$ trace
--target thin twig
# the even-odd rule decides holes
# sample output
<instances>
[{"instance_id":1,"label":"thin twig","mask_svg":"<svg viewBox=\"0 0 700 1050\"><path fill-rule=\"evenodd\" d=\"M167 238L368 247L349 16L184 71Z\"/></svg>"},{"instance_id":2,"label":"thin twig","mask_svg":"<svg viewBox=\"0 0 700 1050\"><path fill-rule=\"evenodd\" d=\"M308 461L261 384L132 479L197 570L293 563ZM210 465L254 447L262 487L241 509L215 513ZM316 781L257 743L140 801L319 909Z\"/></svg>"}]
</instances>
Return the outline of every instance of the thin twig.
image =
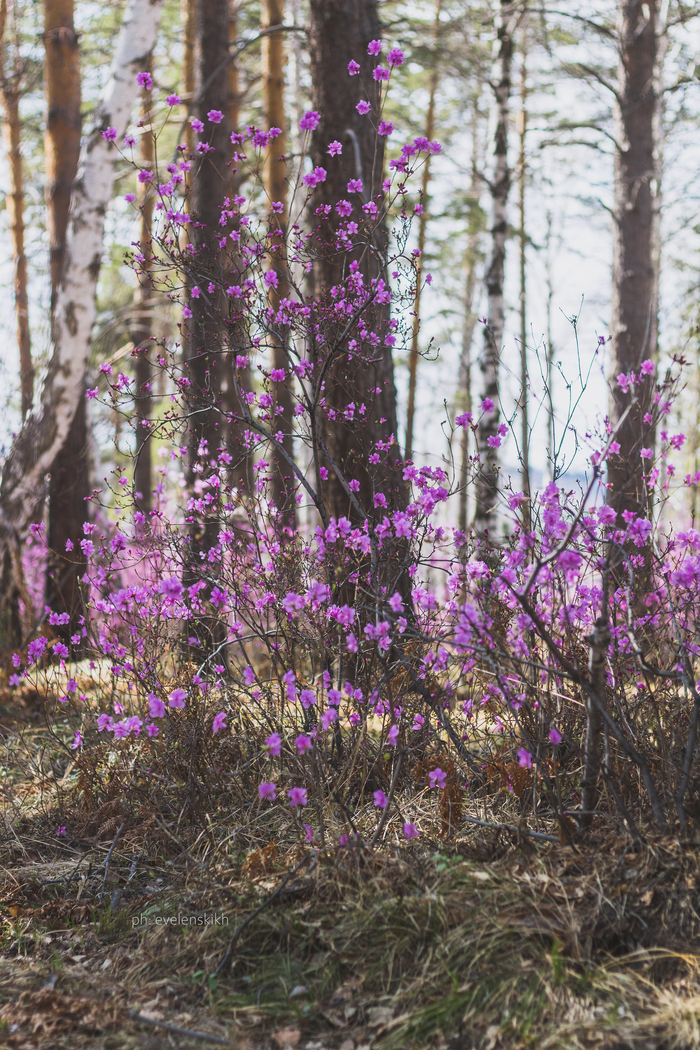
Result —
<instances>
[{"instance_id":1,"label":"thin twig","mask_svg":"<svg viewBox=\"0 0 700 1050\"><path fill-rule=\"evenodd\" d=\"M239 939L244 930L281 892L293 876L310 861L313 861L312 870L318 860L315 855L311 854L303 858L292 870L288 872L274 892L264 900L260 906L238 927L223 958L211 976L216 977L228 967Z\"/></svg>"},{"instance_id":2,"label":"thin twig","mask_svg":"<svg viewBox=\"0 0 700 1050\"><path fill-rule=\"evenodd\" d=\"M501 823L494 823L482 821L465 815L463 819L468 822L479 826L504 830L541 841L552 842L556 843L560 841L557 836L549 835L510 825Z\"/></svg>"},{"instance_id":3,"label":"thin twig","mask_svg":"<svg viewBox=\"0 0 700 1050\"><path fill-rule=\"evenodd\" d=\"M175 1034L210 1042L221 1046L230 1047L234 1047L234 1044L227 1040L220 1037L197 1031L185 1029L168 1023L160 1021L144 1015L134 1010L130 1010L128 1016L139 1023L151 1025L165 1030Z\"/></svg>"},{"instance_id":4,"label":"thin twig","mask_svg":"<svg viewBox=\"0 0 700 1050\"><path fill-rule=\"evenodd\" d=\"M105 871L103 882L98 898L98 905L101 905L104 895L109 872L109 868L112 854L120 837L122 831L125 826L125 822L122 822L111 845L104 863Z\"/></svg>"}]
</instances>

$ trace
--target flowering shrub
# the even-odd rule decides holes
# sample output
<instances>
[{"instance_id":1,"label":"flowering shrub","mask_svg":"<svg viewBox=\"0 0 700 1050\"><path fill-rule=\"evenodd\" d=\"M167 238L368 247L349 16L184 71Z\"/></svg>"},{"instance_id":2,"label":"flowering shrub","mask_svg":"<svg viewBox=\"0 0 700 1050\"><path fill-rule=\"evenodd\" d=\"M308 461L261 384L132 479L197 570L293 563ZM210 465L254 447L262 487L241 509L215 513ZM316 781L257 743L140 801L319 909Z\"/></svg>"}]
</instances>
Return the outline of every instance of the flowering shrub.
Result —
<instances>
[{"instance_id":1,"label":"flowering shrub","mask_svg":"<svg viewBox=\"0 0 700 1050\"><path fill-rule=\"evenodd\" d=\"M687 800L694 797L699 703L696 685L700 532L662 533L643 512L617 512L614 499L600 503L605 464L620 451L609 425L590 446L589 487L579 494L552 480L523 515L523 496L504 490L505 538L486 542L449 525L455 481L448 468L402 463L394 433L379 437L366 457L340 465L323 440L324 429L337 424L359 435L381 433L372 402L338 401L347 361L370 368L379 348L401 346L416 291L415 255L409 251L408 180L438 145L419 138L403 146L379 192L369 195L358 177L347 182L347 197L308 214L314 191L328 176L320 165L291 179L290 223L282 224L283 204L266 200L257 175L275 134L252 128L233 135L232 187L215 230L203 230L186 210L192 159L183 146L164 171L138 171L158 192L153 240L132 255L136 272L183 309L182 341L201 341L211 369L225 370L229 391L195 383L193 363L174 346L157 345L167 394L149 432L173 463L188 462L184 492L163 466L148 519L129 494L129 478L117 471L110 499L120 513L87 524L81 550L89 562L85 624L73 644L91 648L92 661L74 668L68 647L39 636L15 662L14 684L44 674L58 703L70 706L80 723L73 740L83 793L121 789L142 799L184 790L192 820L201 820L211 793L244 814L284 811L304 842L345 844L351 835L375 843L391 823L408 840L419 835L425 807L456 814L463 794L515 797L570 838L584 792L582 824L597 807L596 782L602 777L605 808L632 829L651 812L662 831L676 818L685 829ZM655 430L666 425L679 376L657 384L651 361L636 375L617 377L624 389L654 386L642 448L650 494L674 474L668 456L683 440L661 429L661 453L653 453ZM141 395L129 377L106 366L90 398L102 395L127 412ZM345 261L341 283L309 292L305 279L328 253ZM88 701L89 684L107 673L109 708L94 714ZM216 445L209 437L191 443L201 413L220 421ZM346 494L346 514L329 513L328 478ZM283 463L292 511L275 502L275 475ZM403 62L399 48L372 75L381 86ZM293 436L280 429L282 390L293 402ZM312 110L300 120L305 150L320 117ZM390 136L393 127L364 102L378 136ZM210 151L203 122L192 121L200 157ZM270 349L283 346L286 367L270 367ZM466 412L453 423L477 431L478 419ZM343 150L335 140L328 145L329 167ZM248 197L237 191L242 170L248 175ZM379 234L395 214L392 242ZM504 423L490 440L498 445L508 431ZM283 270L285 295L274 298Z\"/></svg>"}]
</instances>

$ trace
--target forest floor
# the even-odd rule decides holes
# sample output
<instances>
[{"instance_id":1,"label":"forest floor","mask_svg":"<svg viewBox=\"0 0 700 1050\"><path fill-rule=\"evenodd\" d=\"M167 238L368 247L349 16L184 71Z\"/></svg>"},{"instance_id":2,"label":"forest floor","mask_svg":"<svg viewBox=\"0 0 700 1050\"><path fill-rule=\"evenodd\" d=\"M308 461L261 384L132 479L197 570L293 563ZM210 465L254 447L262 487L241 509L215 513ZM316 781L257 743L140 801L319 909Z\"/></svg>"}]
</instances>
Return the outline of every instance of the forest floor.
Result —
<instances>
[{"instance_id":1,"label":"forest floor","mask_svg":"<svg viewBox=\"0 0 700 1050\"><path fill-rule=\"evenodd\" d=\"M56 837L53 787L33 782L8 745L0 841L0 1045L19 1050L233 1047L243 1050L420 1050L496 1050L515 1047L681 1050L700 1047L700 843L651 838L638 849L622 834L596 829L573 847L464 823L448 842L425 834L413 842L386 844L373 852L356 846L316 853L274 840L265 848L241 853L220 815L206 819L198 840L184 846L176 830L124 820L117 803L108 803L82 831ZM49 746L30 704L0 709L0 728L6 740L18 732L37 748ZM233 941L230 969L213 975Z\"/></svg>"}]
</instances>

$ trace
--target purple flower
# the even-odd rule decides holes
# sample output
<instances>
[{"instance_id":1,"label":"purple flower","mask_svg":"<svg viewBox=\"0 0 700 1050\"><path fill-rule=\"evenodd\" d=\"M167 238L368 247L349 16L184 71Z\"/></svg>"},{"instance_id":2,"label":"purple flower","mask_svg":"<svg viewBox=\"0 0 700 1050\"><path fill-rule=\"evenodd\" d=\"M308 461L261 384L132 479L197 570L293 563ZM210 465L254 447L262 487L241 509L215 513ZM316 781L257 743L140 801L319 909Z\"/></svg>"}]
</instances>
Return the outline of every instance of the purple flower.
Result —
<instances>
[{"instance_id":1,"label":"purple flower","mask_svg":"<svg viewBox=\"0 0 700 1050\"><path fill-rule=\"evenodd\" d=\"M315 167L312 172L305 175L302 180L308 187L313 188L320 183L326 180L327 174L327 170L321 167Z\"/></svg>"},{"instance_id":2,"label":"purple flower","mask_svg":"<svg viewBox=\"0 0 700 1050\"><path fill-rule=\"evenodd\" d=\"M151 74L148 72L139 72L137 75L137 82L139 85L147 90L151 89L153 85L153 80Z\"/></svg>"},{"instance_id":3,"label":"purple flower","mask_svg":"<svg viewBox=\"0 0 700 1050\"><path fill-rule=\"evenodd\" d=\"M199 135L204 130L204 126L203 122L198 119L192 119L191 123L192 130Z\"/></svg>"},{"instance_id":4,"label":"purple flower","mask_svg":"<svg viewBox=\"0 0 700 1050\"><path fill-rule=\"evenodd\" d=\"M392 134L393 130L393 122L381 121L378 127L378 135L383 136L388 136Z\"/></svg>"},{"instance_id":5,"label":"purple flower","mask_svg":"<svg viewBox=\"0 0 700 1050\"><path fill-rule=\"evenodd\" d=\"M387 737L388 743L390 746L395 747L397 743L399 734L399 726L395 723L390 726Z\"/></svg>"},{"instance_id":6,"label":"purple flower","mask_svg":"<svg viewBox=\"0 0 700 1050\"><path fill-rule=\"evenodd\" d=\"M124 145L127 147L133 147L136 141L133 135L127 133L124 138Z\"/></svg>"},{"instance_id":7,"label":"purple flower","mask_svg":"<svg viewBox=\"0 0 700 1050\"><path fill-rule=\"evenodd\" d=\"M523 768L532 768L533 764L531 754L524 748L520 748L517 753L519 765Z\"/></svg>"},{"instance_id":8,"label":"purple flower","mask_svg":"<svg viewBox=\"0 0 700 1050\"><path fill-rule=\"evenodd\" d=\"M124 198L128 203L134 203L136 199L136 198L135 194L130 192L125 195Z\"/></svg>"},{"instance_id":9,"label":"purple flower","mask_svg":"<svg viewBox=\"0 0 700 1050\"><path fill-rule=\"evenodd\" d=\"M446 773L439 767L429 773L430 789L438 788L443 789L446 785Z\"/></svg>"},{"instance_id":10,"label":"purple flower","mask_svg":"<svg viewBox=\"0 0 700 1050\"><path fill-rule=\"evenodd\" d=\"M179 686L169 694L169 708L184 708L187 695L187 691Z\"/></svg>"},{"instance_id":11,"label":"purple flower","mask_svg":"<svg viewBox=\"0 0 700 1050\"><path fill-rule=\"evenodd\" d=\"M69 652L68 648L64 644L60 642L55 642L53 648L53 652L58 656L64 658L68 656Z\"/></svg>"},{"instance_id":12,"label":"purple flower","mask_svg":"<svg viewBox=\"0 0 700 1050\"><path fill-rule=\"evenodd\" d=\"M407 840L411 840L418 837L419 832L414 822L405 822L403 825L403 831L405 836Z\"/></svg>"},{"instance_id":13,"label":"purple flower","mask_svg":"<svg viewBox=\"0 0 700 1050\"><path fill-rule=\"evenodd\" d=\"M337 721L338 715L337 708L331 707L325 711L321 717L321 725L323 732L329 729L330 725Z\"/></svg>"},{"instance_id":14,"label":"purple flower","mask_svg":"<svg viewBox=\"0 0 700 1050\"><path fill-rule=\"evenodd\" d=\"M76 730L74 740L71 746L71 749L75 750L79 748L83 743L83 739L82 735L79 730Z\"/></svg>"},{"instance_id":15,"label":"purple flower","mask_svg":"<svg viewBox=\"0 0 700 1050\"><path fill-rule=\"evenodd\" d=\"M642 448L640 452L641 458L646 459L653 459L653 450L650 448Z\"/></svg>"},{"instance_id":16,"label":"purple flower","mask_svg":"<svg viewBox=\"0 0 700 1050\"><path fill-rule=\"evenodd\" d=\"M277 732L273 733L265 739L265 746L269 754L273 756L280 756L282 740L280 735Z\"/></svg>"},{"instance_id":17,"label":"purple flower","mask_svg":"<svg viewBox=\"0 0 700 1050\"><path fill-rule=\"evenodd\" d=\"M369 102L365 100L361 100L357 105L356 108L361 115L364 115L370 112L371 106Z\"/></svg>"},{"instance_id":18,"label":"purple flower","mask_svg":"<svg viewBox=\"0 0 700 1050\"><path fill-rule=\"evenodd\" d=\"M561 743L562 739L561 734L556 727L552 727L549 733L549 740L553 745L557 746Z\"/></svg>"},{"instance_id":19,"label":"purple flower","mask_svg":"<svg viewBox=\"0 0 700 1050\"><path fill-rule=\"evenodd\" d=\"M388 53L387 60L389 67L397 67L403 64L404 58L404 52L399 48L392 48Z\"/></svg>"},{"instance_id":20,"label":"purple flower","mask_svg":"<svg viewBox=\"0 0 700 1050\"><path fill-rule=\"evenodd\" d=\"M376 790L373 795L374 801L374 805L379 808L384 809L388 807L389 803L386 794L381 790Z\"/></svg>"},{"instance_id":21,"label":"purple flower","mask_svg":"<svg viewBox=\"0 0 700 1050\"><path fill-rule=\"evenodd\" d=\"M166 97L166 103L170 106L176 106L181 104L181 99L179 95L175 94L171 94Z\"/></svg>"},{"instance_id":22,"label":"purple flower","mask_svg":"<svg viewBox=\"0 0 700 1050\"><path fill-rule=\"evenodd\" d=\"M651 359L648 359L642 362L641 369L641 373L644 375L652 375L654 371L654 365Z\"/></svg>"},{"instance_id":23,"label":"purple flower","mask_svg":"<svg viewBox=\"0 0 700 1050\"><path fill-rule=\"evenodd\" d=\"M144 169L139 172L138 181L143 184L146 183L150 183L153 179L153 172L147 169Z\"/></svg>"},{"instance_id":24,"label":"purple flower","mask_svg":"<svg viewBox=\"0 0 700 1050\"><path fill-rule=\"evenodd\" d=\"M294 616L304 608L304 601L302 597L294 592L288 592L282 600L282 607L289 616Z\"/></svg>"},{"instance_id":25,"label":"purple flower","mask_svg":"<svg viewBox=\"0 0 700 1050\"><path fill-rule=\"evenodd\" d=\"M347 185L347 189L348 193L362 193L363 189L363 183L361 179L350 179Z\"/></svg>"},{"instance_id":26,"label":"purple flower","mask_svg":"<svg viewBox=\"0 0 700 1050\"><path fill-rule=\"evenodd\" d=\"M299 697L303 707L307 709L314 705L317 700L313 691L309 689L305 689L300 692Z\"/></svg>"},{"instance_id":27,"label":"purple flower","mask_svg":"<svg viewBox=\"0 0 700 1050\"><path fill-rule=\"evenodd\" d=\"M214 718L212 724L212 731L214 734L219 732L222 729L226 729L226 719L227 715L224 711L220 711Z\"/></svg>"},{"instance_id":28,"label":"purple flower","mask_svg":"<svg viewBox=\"0 0 700 1050\"><path fill-rule=\"evenodd\" d=\"M277 289L279 283L279 279L277 273L273 270L267 270L264 276L264 280L267 285Z\"/></svg>"},{"instance_id":29,"label":"purple flower","mask_svg":"<svg viewBox=\"0 0 700 1050\"><path fill-rule=\"evenodd\" d=\"M379 66L374 69L373 74L373 79L376 81L389 81L390 73L387 67Z\"/></svg>"},{"instance_id":30,"label":"purple flower","mask_svg":"<svg viewBox=\"0 0 700 1050\"><path fill-rule=\"evenodd\" d=\"M66 827L64 826L59 826L56 830L56 835L60 837L61 836L65 836L66 834Z\"/></svg>"},{"instance_id":31,"label":"purple flower","mask_svg":"<svg viewBox=\"0 0 700 1050\"><path fill-rule=\"evenodd\" d=\"M355 61L351 60L348 65L348 72L350 76L353 76L359 74L361 68L359 64Z\"/></svg>"},{"instance_id":32,"label":"purple flower","mask_svg":"<svg viewBox=\"0 0 700 1050\"><path fill-rule=\"evenodd\" d=\"M259 784L258 790L259 798L263 799L276 800L276 784L273 782L266 782L264 781Z\"/></svg>"},{"instance_id":33,"label":"purple flower","mask_svg":"<svg viewBox=\"0 0 700 1050\"><path fill-rule=\"evenodd\" d=\"M97 717L96 722L99 733L100 732L111 729L113 722L112 716L106 714L102 714Z\"/></svg>"},{"instance_id":34,"label":"purple flower","mask_svg":"<svg viewBox=\"0 0 700 1050\"><path fill-rule=\"evenodd\" d=\"M336 210L341 217L348 217L352 212L352 204L345 200L339 200L336 205Z\"/></svg>"},{"instance_id":35,"label":"purple flower","mask_svg":"<svg viewBox=\"0 0 700 1050\"><path fill-rule=\"evenodd\" d=\"M147 698L149 702L149 714L151 718L162 718L165 714L165 706L162 700L158 698L155 694L149 693Z\"/></svg>"},{"instance_id":36,"label":"purple flower","mask_svg":"<svg viewBox=\"0 0 700 1050\"><path fill-rule=\"evenodd\" d=\"M485 413L489 413L493 411L494 407L494 401L490 398L487 397L482 400L481 405L481 410Z\"/></svg>"},{"instance_id":37,"label":"purple flower","mask_svg":"<svg viewBox=\"0 0 700 1050\"><path fill-rule=\"evenodd\" d=\"M9 681L9 685L13 688L20 685L22 680L20 676L15 673L10 676Z\"/></svg>"},{"instance_id":38,"label":"purple flower","mask_svg":"<svg viewBox=\"0 0 700 1050\"><path fill-rule=\"evenodd\" d=\"M159 731L158 726L153 723L148 723L146 727L147 735L152 738L158 735Z\"/></svg>"},{"instance_id":39,"label":"purple flower","mask_svg":"<svg viewBox=\"0 0 700 1050\"><path fill-rule=\"evenodd\" d=\"M302 734L300 734L295 741L295 745L299 754L302 755L313 749L313 744L310 737Z\"/></svg>"},{"instance_id":40,"label":"purple flower","mask_svg":"<svg viewBox=\"0 0 700 1050\"><path fill-rule=\"evenodd\" d=\"M175 577L171 577L161 581L157 590L168 599L173 600L180 598L183 593L184 588L180 580Z\"/></svg>"},{"instance_id":41,"label":"purple flower","mask_svg":"<svg viewBox=\"0 0 700 1050\"><path fill-rule=\"evenodd\" d=\"M117 133L117 129L113 127L109 127L101 133L103 138L106 142L112 142L116 141Z\"/></svg>"},{"instance_id":42,"label":"purple flower","mask_svg":"<svg viewBox=\"0 0 700 1050\"><path fill-rule=\"evenodd\" d=\"M293 787L287 791L289 799L289 805L292 807L306 806L308 804L307 795L307 791L305 788L297 787Z\"/></svg>"},{"instance_id":43,"label":"purple flower","mask_svg":"<svg viewBox=\"0 0 700 1050\"><path fill-rule=\"evenodd\" d=\"M368 45L367 52L370 56L377 56L381 51L381 42L379 39L371 40Z\"/></svg>"},{"instance_id":44,"label":"purple flower","mask_svg":"<svg viewBox=\"0 0 700 1050\"><path fill-rule=\"evenodd\" d=\"M207 117L209 121L216 124L220 123L223 119L223 114L221 111L212 109L208 112Z\"/></svg>"},{"instance_id":45,"label":"purple flower","mask_svg":"<svg viewBox=\"0 0 700 1050\"><path fill-rule=\"evenodd\" d=\"M300 121L300 129L304 131L309 130L314 130L318 125L320 121L320 116L318 112L314 111L307 111Z\"/></svg>"}]
</instances>

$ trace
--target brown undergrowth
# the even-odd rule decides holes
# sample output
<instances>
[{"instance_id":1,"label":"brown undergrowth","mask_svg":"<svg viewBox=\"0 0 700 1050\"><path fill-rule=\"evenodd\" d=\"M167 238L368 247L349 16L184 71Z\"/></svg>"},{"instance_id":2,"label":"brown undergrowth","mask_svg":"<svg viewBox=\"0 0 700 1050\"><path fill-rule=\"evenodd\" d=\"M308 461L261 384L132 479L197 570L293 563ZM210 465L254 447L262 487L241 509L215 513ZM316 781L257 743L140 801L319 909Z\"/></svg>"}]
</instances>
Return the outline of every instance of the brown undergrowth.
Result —
<instances>
[{"instance_id":1,"label":"brown undergrowth","mask_svg":"<svg viewBox=\"0 0 700 1050\"><path fill-rule=\"evenodd\" d=\"M409 844L390 821L373 851L354 840L337 845L347 815L328 806L326 842L307 845L290 810L246 809L226 773L235 759L236 739L218 743L210 784L201 784L204 759L188 781L184 765L138 793L117 748L108 765L76 763L27 705L3 721L8 734L0 843L0 1044L18 1050L230 1045L245 1050L361 1050L627 1047L642 1050L700 1047L700 844L648 837L638 846L603 815L571 846L533 839L527 782L500 757L465 789L459 761L445 751L427 752L397 782L398 808L418 819L422 835ZM446 789L438 794L427 789L428 773L439 765L446 774ZM231 967L213 976L236 934ZM540 833L556 830L545 814L538 817ZM510 829L469 824L465 816ZM197 727L183 722L180 732L197 735Z\"/></svg>"}]
</instances>

